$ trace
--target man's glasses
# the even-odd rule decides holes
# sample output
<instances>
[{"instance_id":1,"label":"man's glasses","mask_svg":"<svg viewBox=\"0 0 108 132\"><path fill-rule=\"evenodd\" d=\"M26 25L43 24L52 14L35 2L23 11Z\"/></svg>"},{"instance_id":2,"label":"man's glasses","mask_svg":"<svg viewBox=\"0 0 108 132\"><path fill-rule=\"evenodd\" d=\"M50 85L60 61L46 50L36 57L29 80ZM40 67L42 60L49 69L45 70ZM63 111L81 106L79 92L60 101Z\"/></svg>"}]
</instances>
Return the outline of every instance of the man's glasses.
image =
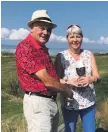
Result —
<instances>
[{"instance_id":1,"label":"man's glasses","mask_svg":"<svg viewBox=\"0 0 108 132\"><path fill-rule=\"evenodd\" d=\"M74 24L72 25L71 25L66 29L69 29L71 27L76 26L80 28L82 28L78 25Z\"/></svg>"}]
</instances>

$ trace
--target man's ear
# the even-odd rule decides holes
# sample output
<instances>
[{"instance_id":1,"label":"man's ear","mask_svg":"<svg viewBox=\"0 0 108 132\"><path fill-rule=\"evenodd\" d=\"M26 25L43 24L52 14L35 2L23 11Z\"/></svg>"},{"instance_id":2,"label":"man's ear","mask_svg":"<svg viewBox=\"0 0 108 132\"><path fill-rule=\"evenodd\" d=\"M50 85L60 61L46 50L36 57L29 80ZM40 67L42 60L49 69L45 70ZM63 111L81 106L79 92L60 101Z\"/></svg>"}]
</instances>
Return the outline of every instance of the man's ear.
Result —
<instances>
[{"instance_id":1,"label":"man's ear","mask_svg":"<svg viewBox=\"0 0 108 132\"><path fill-rule=\"evenodd\" d=\"M30 28L33 29L34 25L34 23L30 25Z\"/></svg>"}]
</instances>

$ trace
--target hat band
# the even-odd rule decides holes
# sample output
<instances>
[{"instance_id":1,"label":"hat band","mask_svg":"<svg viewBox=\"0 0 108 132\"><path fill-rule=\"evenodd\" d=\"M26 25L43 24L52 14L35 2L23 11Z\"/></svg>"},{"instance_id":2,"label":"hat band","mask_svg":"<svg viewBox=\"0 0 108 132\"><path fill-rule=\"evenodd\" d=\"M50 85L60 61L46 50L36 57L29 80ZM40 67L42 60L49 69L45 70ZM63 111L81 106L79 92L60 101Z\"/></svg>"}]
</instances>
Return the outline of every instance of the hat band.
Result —
<instances>
[{"instance_id":1,"label":"hat band","mask_svg":"<svg viewBox=\"0 0 108 132\"><path fill-rule=\"evenodd\" d=\"M38 20L36 21L41 20L46 20L52 22L49 18L43 17L39 17L41 18L36 18L35 21Z\"/></svg>"}]
</instances>

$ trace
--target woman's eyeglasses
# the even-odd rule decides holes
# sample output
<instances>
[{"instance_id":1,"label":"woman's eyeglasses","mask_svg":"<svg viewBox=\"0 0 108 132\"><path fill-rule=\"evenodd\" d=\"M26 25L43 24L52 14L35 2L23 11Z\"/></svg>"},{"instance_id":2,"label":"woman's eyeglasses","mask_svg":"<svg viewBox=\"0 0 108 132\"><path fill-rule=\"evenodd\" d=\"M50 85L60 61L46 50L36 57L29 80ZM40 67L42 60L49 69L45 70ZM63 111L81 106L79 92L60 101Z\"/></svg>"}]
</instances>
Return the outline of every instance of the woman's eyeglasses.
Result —
<instances>
[{"instance_id":1,"label":"woman's eyeglasses","mask_svg":"<svg viewBox=\"0 0 108 132\"><path fill-rule=\"evenodd\" d=\"M82 28L78 25L74 24L72 25L71 25L66 29L68 29L73 26L78 26L76 27Z\"/></svg>"}]
</instances>

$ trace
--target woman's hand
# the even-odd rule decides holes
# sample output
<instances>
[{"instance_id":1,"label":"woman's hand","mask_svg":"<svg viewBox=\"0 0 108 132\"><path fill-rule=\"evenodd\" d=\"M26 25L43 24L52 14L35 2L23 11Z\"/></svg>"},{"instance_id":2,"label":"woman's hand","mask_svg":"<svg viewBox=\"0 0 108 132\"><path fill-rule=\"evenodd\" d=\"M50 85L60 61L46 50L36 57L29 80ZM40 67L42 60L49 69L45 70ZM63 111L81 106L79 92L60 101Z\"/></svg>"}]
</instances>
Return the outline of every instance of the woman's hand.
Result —
<instances>
[{"instance_id":1,"label":"woman's hand","mask_svg":"<svg viewBox=\"0 0 108 132\"><path fill-rule=\"evenodd\" d=\"M72 80L68 80L67 83L68 84L78 87L78 79L70 79Z\"/></svg>"},{"instance_id":2,"label":"woman's hand","mask_svg":"<svg viewBox=\"0 0 108 132\"><path fill-rule=\"evenodd\" d=\"M79 78L78 81L78 85L84 87L88 86L91 82L90 81L90 77L88 76L85 77L83 76Z\"/></svg>"}]
</instances>

